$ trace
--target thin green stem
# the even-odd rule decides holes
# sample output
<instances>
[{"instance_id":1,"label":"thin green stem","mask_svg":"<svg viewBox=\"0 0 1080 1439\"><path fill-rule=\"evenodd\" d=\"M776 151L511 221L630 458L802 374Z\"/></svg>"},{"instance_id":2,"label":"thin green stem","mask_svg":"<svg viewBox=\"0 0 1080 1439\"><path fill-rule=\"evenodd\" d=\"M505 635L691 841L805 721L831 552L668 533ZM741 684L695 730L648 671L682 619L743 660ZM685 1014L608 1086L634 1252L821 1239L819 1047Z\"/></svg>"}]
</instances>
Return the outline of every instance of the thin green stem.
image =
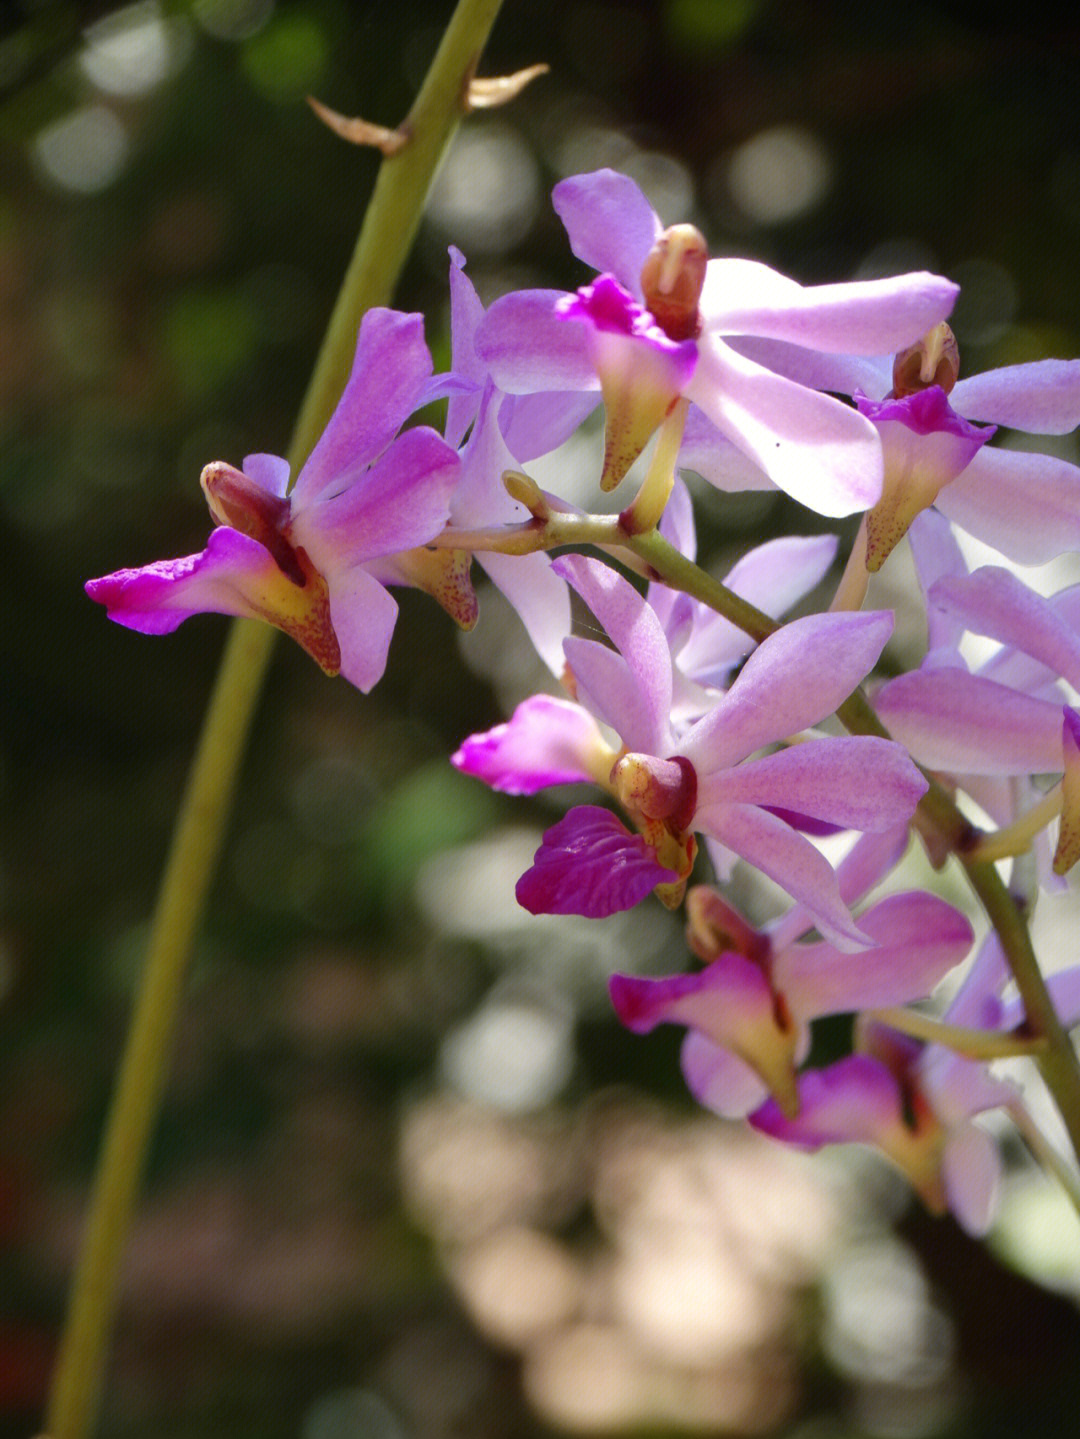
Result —
<instances>
[{"instance_id":1,"label":"thin green stem","mask_svg":"<svg viewBox=\"0 0 1080 1439\"><path fill-rule=\"evenodd\" d=\"M1045 1037L1032 1038L998 1031L987 1031L958 1026L936 1019L917 1010L898 1007L888 1007L867 1012L870 1018L923 1042L946 1047L966 1057L977 1060L1036 1056L1046 1051L1048 1043Z\"/></svg>"},{"instance_id":2,"label":"thin green stem","mask_svg":"<svg viewBox=\"0 0 1080 1439\"><path fill-rule=\"evenodd\" d=\"M125 1243L164 1086L190 955L220 852L250 728L277 634L271 628L244 620L233 624L182 802L152 924L144 969L104 1136L46 1412L45 1430L51 1439L83 1439L95 1429L118 1300L119 1276ZM460 0L405 125L410 143L381 165L369 207L295 429L288 459L295 475L310 452L336 404L348 374L360 319L368 308L389 301L417 229L430 184L466 104L467 87L502 0Z\"/></svg>"}]
</instances>

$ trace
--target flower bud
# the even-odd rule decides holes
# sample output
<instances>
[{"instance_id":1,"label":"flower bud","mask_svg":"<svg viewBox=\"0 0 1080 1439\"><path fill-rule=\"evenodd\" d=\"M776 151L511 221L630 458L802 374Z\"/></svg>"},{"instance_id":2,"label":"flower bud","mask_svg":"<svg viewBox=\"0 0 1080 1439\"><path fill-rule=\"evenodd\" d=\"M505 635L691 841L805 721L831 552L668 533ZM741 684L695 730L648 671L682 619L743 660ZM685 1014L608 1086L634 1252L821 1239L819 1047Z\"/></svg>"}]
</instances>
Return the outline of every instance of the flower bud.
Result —
<instances>
[{"instance_id":1,"label":"flower bud","mask_svg":"<svg viewBox=\"0 0 1080 1439\"><path fill-rule=\"evenodd\" d=\"M706 243L700 231L690 224L680 224L668 228L658 237L645 261L641 274L641 284L645 304L662 330L673 340L680 341L695 337L699 332L701 324L698 306L705 279L708 256Z\"/></svg>"},{"instance_id":2,"label":"flower bud","mask_svg":"<svg viewBox=\"0 0 1080 1439\"><path fill-rule=\"evenodd\" d=\"M893 370L893 397L902 398L937 384L947 395L951 392L959 375L959 353L956 339L946 322L941 322L930 330L921 340L895 355Z\"/></svg>"}]
</instances>

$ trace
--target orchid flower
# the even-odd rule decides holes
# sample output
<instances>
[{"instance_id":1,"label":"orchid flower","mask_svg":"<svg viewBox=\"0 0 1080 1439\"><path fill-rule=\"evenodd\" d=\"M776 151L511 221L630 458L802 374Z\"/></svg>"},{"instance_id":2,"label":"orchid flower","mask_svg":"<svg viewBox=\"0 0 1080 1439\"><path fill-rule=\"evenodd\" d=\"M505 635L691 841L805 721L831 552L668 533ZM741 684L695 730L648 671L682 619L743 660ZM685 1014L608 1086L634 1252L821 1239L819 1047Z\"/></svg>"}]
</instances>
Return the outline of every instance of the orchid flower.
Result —
<instances>
[{"instance_id":1,"label":"orchid flower","mask_svg":"<svg viewBox=\"0 0 1080 1439\"><path fill-rule=\"evenodd\" d=\"M868 508L881 495L881 449L872 425L849 407L748 358L723 339L759 335L813 351L875 355L909 345L950 312L958 289L949 281L926 274L806 288L753 260L707 258L704 240L692 226L664 228L636 184L626 176L603 170L561 181L552 198L576 255L601 273L573 296L555 291L522 291L495 301L477 331L477 349L501 389L518 394L593 392L604 398L607 422L603 488L615 486L681 396L686 398L732 462L734 472L761 476L821 514L842 515Z\"/></svg>"},{"instance_id":2,"label":"orchid flower","mask_svg":"<svg viewBox=\"0 0 1080 1439\"><path fill-rule=\"evenodd\" d=\"M1019 1103L1020 1091L1011 1081L995 1077L985 1065L939 1045L921 1043L875 1022L857 1027L857 1053L823 1069L802 1073L798 1083L798 1114L789 1118L772 1098L748 1118L756 1129L804 1150L816 1150L836 1142L873 1144L904 1172L928 1208L938 1213L950 1210L969 1233L983 1234L993 1218L1002 1167L998 1147L991 1135L972 1121L979 1113ZM943 1024L1006 1032L1021 1018L1015 1004L1006 1004L1000 996L1009 974L997 937L993 933L985 941L967 977L943 1016ZM1078 998L1074 973L1064 985L1073 999Z\"/></svg>"},{"instance_id":3,"label":"orchid flower","mask_svg":"<svg viewBox=\"0 0 1080 1439\"><path fill-rule=\"evenodd\" d=\"M840 896L834 872L820 852L781 815L788 814L864 831L881 831L909 818L927 784L899 745L870 737L818 738L754 759L754 753L816 724L836 709L872 668L893 627L891 613L815 615L785 625L755 650L732 685L691 728L677 735L671 721L674 682L671 652L660 620L644 598L608 565L580 556L563 556L555 566L591 607L617 648L574 636L563 645L580 704L573 705L541 695L523 703L508 723L465 741L453 764L500 789L522 793L569 780L597 782L625 808L634 832L604 808L578 806L546 834L533 867L517 883L518 901L533 912L574 913L595 917L631 907L658 885L665 902L678 903L694 863L697 832L717 839L803 901L823 934L843 948L867 942ZM600 723L619 735L619 748L606 742Z\"/></svg>"},{"instance_id":4,"label":"orchid flower","mask_svg":"<svg viewBox=\"0 0 1080 1439\"><path fill-rule=\"evenodd\" d=\"M461 465L456 452L429 427L397 431L419 403L432 363L423 338L423 317L374 308L364 316L349 382L329 423L289 492L289 466L283 458L260 454L246 457L242 471L220 462L206 466L201 480L216 527L202 553L114 573L87 583L86 590L120 624L148 634L169 633L192 614L209 611L264 620L295 638L329 675L339 673L366 692L383 674L398 608L384 585L409 584L427 588L465 625L475 618L466 572L450 558L417 550L445 527Z\"/></svg>"},{"instance_id":5,"label":"orchid flower","mask_svg":"<svg viewBox=\"0 0 1080 1439\"><path fill-rule=\"evenodd\" d=\"M974 936L965 916L941 899L926 893L895 894L866 909L857 922L877 947L865 952L843 952L827 941L804 942L814 920L802 905L767 929L754 929L711 888L698 886L688 894L688 942L697 956L709 963L702 971L657 979L615 974L609 984L618 1018L636 1033L646 1033L662 1022L687 1025L680 1061L690 1090L701 1103L724 1116L743 1117L773 1095L786 1115L796 1112L796 1069L810 1049L810 1021L821 1015L902 1004L928 995L945 973L964 958ZM906 826L884 834L864 835L836 871L843 902L853 905L905 849L908 837Z\"/></svg>"},{"instance_id":6,"label":"orchid flower","mask_svg":"<svg viewBox=\"0 0 1080 1439\"><path fill-rule=\"evenodd\" d=\"M1044 436L1066 434L1080 425L1080 360L1047 360L1004 367L959 379L959 354L948 326L941 324L894 357L872 359L817 353L773 340L739 342L749 356L797 382L834 393L854 395L860 412L876 425L884 446L885 485L868 537L868 568L877 568L918 510L933 504L962 529L1021 564L1039 564L1080 546L1080 467L1054 456L985 445L999 425ZM695 468L706 470L723 459L703 454L691 456Z\"/></svg>"}]
</instances>

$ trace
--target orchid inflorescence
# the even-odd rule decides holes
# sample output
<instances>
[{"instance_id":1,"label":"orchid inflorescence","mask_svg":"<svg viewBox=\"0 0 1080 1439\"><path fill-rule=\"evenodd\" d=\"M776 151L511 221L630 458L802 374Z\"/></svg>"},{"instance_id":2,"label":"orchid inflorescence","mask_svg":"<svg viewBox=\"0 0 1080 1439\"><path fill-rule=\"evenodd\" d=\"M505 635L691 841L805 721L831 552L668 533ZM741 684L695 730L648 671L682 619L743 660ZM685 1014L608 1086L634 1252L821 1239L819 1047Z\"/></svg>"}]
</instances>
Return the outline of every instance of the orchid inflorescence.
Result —
<instances>
[{"instance_id":1,"label":"orchid inflorescence","mask_svg":"<svg viewBox=\"0 0 1080 1439\"><path fill-rule=\"evenodd\" d=\"M989 1068L994 1056L1041 1053L1046 1044L997 923L976 952L972 923L945 899L919 890L866 899L896 871L916 827L937 866L953 851L972 864L1035 851L1023 906L1059 888L1080 854L1080 716L1069 700L1080 687L1080 587L1043 598L1003 565L968 571L954 531L963 530L1018 564L1041 563L1080 546L1080 470L1060 458L990 444L996 427L1058 435L1080 424L1080 361L1040 361L964 378L947 322L958 287L931 273L806 288L753 260L708 257L705 239L689 224L665 228L631 178L606 170L562 180L552 196L575 255L598 273L574 294L522 290L482 306L458 251L451 250L452 369L434 376L420 316L373 308L363 318L351 378L324 433L291 487L287 462L267 454L207 465L201 478L215 526L202 553L113 573L86 586L118 624L160 635L201 610L258 618L292 635L324 669L369 692L384 673L397 611L388 586L423 588L466 629L477 622L473 557L514 607L553 681L492 730L463 739L452 764L500 791L526 795L566 783L594 785L601 803L576 804L546 834L516 894L530 912L606 917L656 896L671 909L686 902L688 946L701 966L655 978L615 974L610 991L619 1019L638 1034L665 1022L686 1027L681 1066L702 1105L804 1149L847 1140L875 1145L901 1167L925 1202L979 1233L990 1225L1001 1166L996 1140L973 1119L991 1109L1023 1114L1021 1089ZM726 491L779 489L820 516L864 518L830 609L779 621L824 580L839 546L832 535L791 536L750 550L720 584L697 567L693 510L683 471ZM529 465L559 448L601 401L606 427L596 484L613 490L655 440L643 482L618 517L588 516L528 478ZM895 627L892 610L862 608L870 581L906 534L915 558L929 642L923 664L861 696ZM792 907L758 929L722 893L736 859L755 867L790 897ZM853 1013L854 1053L824 1068L806 1068L814 1019ZM1080 1020L1080 967L1053 976L1048 989L1059 1029ZM972 960L938 1021L907 1009ZM998 642L992 657L972 669L960 644L969 633ZM447 401L444 433L408 421L435 398ZM819 838L844 832L855 841L834 869ZM571 632L574 596L596 621L589 637ZM977 829L954 802L971 800L995 829ZM716 882L690 883L707 856ZM837 712L852 734L822 731Z\"/></svg>"}]
</instances>

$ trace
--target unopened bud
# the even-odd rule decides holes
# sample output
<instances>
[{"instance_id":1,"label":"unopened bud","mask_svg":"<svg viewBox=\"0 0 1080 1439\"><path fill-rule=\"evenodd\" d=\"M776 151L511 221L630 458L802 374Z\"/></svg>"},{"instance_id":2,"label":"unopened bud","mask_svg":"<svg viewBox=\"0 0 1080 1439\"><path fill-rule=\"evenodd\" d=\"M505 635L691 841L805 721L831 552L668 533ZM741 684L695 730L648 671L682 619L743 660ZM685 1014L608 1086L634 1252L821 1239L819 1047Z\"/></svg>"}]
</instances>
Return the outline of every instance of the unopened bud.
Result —
<instances>
[{"instance_id":1,"label":"unopened bud","mask_svg":"<svg viewBox=\"0 0 1080 1439\"><path fill-rule=\"evenodd\" d=\"M520 503L537 519L547 519L551 515L550 506L536 482L524 472L508 470L503 472L502 480L504 487L511 498Z\"/></svg>"},{"instance_id":2,"label":"unopened bud","mask_svg":"<svg viewBox=\"0 0 1080 1439\"><path fill-rule=\"evenodd\" d=\"M700 330L699 302L705 279L708 257L705 239L693 224L680 224L668 228L658 237L645 261L641 274L641 283L645 304L662 330L672 339L679 341L693 338Z\"/></svg>"},{"instance_id":3,"label":"unopened bud","mask_svg":"<svg viewBox=\"0 0 1080 1439\"><path fill-rule=\"evenodd\" d=\"M896 355L893 367L893 394L895 398L902 398L935 385L949 395L957 381L960 363L957 342L951 329L944 321L930 330L921 340Z\"/></svg>"}]
</instances>

